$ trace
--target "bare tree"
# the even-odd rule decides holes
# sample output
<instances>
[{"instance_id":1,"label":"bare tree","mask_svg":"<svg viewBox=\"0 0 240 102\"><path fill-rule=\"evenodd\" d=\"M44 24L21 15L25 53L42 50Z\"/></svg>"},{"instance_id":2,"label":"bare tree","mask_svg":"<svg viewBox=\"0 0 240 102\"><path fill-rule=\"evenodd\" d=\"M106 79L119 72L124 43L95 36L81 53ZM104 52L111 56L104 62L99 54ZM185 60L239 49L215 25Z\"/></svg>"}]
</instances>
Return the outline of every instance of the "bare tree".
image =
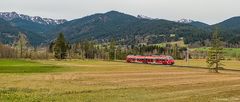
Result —
<instances>
[{"instance_id":1,"label":"bare tree","mask_svg":"<svg viewBox=\"0 0 240 102\"><path fill-rule=\"evenodd\" d=\"M27 41L27 36L25 34L21 33L19 33L19 35L17 43L17 47L19 48L20 52L20 58L24 57L23 56L24 50L27 46L28 40Z\"/></svg>"}]
</instances>

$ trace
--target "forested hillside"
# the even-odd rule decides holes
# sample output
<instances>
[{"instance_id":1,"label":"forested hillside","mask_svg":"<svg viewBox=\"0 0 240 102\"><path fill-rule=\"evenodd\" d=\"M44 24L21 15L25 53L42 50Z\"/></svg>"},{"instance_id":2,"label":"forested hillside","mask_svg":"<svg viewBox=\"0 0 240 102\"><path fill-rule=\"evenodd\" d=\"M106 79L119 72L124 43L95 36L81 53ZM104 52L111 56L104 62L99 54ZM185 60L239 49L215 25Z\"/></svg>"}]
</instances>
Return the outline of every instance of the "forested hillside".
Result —
<instances>
[{"instance_id":1,"label":"forested hillside","mask_svg":"<svg viewBox=\"0 0 240 102\"><path fill-rule=\"evenodd\" d=\"M13 25L11 23L4 20L0 18L0 40L2 43L9 44L13 44L16 40L18 37L18 35L20 32L26 34L26 35L30 41L31 44L33 45L37 45L43 42L44 42L44 37L36 33L20 28Z\"/></svg>"},{"instance_id":2,"label":"forested hillside","mask_svg":"<svg viewBox=\"0 0 240 102\"><path fill-rule=\"evenodd\" d=\"M230 18L226 20L215 25L213 25L219 27L220 32L221 30L221 34L223 38L224 39L228 39L227 42L232 44L235 45L239 45L240 43L240 17L234 17Z\"/></svg>"},{"instance_id":3,"label":"forested hillside","mask_svg":"<svg viewBox=\"0 0 240 102\"><path fill-rule=\"evenodd\" d=\"M182 22L172 21L161 19L141 18L115 11L111 11L106 13L100 13L69 21L59 20L45 19L38 17L34 17L30 19L23 18L22 16L16 15L13 17L10 15L0 16L4 19L0 19L0 37L1 35L0 41L3 43L10 44L14 42L19 32L26 34L30 43L35 45L39 45L45 43L51 43L61 31L65 36L70 43L80 42L86 40L91 40L95 41L99 43L104 43L108 42L112 39L115 39L118 44L126 45L143 44L155 44L165 42L177 41L183 39L186 44L202 46L208 45L213 28L218 28L222 38L226 45L234 47L239 44L240 36L240 17L234 17L220 23L214 25L210 25L197 21ZM8 19L8 17L12 19Z\"/></svg>"},{"instance_id":4,"label":"forested hillside","mask_svg":"<svg viewBox=\"0 0 240 102\"><path fill-rule=\"evenodd\" d=\"M103 14L97 14L78 19L70 21L58 26L58 27L49 32L52 36L53 39L59 32L63 32L67 38L68 39L73 42L89 39L95 40L99 42L106 42L113 38L119 42L124 43L122 44L127 44L146 43L151 44L177 40L182 37L188 36L190 34L195 31L199 32L203 32L202 25L200 26L195 23L187 24L171 21L160 19L145 19L139 18L126 14L115 11L111 11ZM194 25L191 24L196 24Z\"/></svg>"}]
</instances>

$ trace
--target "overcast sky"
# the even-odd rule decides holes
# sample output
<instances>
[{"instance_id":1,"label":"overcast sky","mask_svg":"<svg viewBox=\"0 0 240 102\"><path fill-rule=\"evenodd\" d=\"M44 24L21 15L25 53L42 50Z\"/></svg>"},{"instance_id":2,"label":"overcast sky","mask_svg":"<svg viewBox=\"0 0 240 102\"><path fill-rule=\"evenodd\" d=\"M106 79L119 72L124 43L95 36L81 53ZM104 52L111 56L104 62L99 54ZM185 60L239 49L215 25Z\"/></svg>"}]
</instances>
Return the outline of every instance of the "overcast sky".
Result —
<instances>
[{"instance_id":1,"label":"overcast sky","mask_svg":"<svg viewBox=\"0 0 240 102\"><path fill-rule=\"evenodd\" d=\"M176 20L184 18L201 21L209 24L213 24L234 16L240 16L240 0L0 0L0 12L7 12L16 11L16 12L33 16L38 16L52 18L63 18L69 20L79 18L96 13L102 13L114 10L122 12L136 16L137 14L148 16L154 18L166 19L171 20Z\"/></svg>"}]
</instances>

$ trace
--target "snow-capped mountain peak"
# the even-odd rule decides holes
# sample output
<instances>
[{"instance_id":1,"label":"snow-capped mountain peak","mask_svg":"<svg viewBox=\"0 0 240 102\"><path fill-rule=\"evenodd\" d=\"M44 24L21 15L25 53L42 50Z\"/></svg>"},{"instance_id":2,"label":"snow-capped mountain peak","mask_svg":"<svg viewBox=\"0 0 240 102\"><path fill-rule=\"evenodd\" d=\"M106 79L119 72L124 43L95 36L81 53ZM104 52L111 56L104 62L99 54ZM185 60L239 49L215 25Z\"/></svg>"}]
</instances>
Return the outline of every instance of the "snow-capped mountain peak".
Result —
<instances>
[{"instance_id":1,"label":"snow-capped mountain peak","mask_svg":"<svg viewBox=\"0 0 240 102\"><path fill-rule=\"evenodd\" d=\"M37 16L30 16L22 14L19 14L15 12L0 12L0 18L5 19L3 20L11 21L11 20L20 18L21 19L31 21L36 23L48 25L50 24L54 25L61 24L67 21L68 20L62 19L58 19L44 18Z\"/></svg>"},{"instance_id":2,"label":"snow-capped mountain peak","mask_svg":"<svg viewBox=\"0 0 240 102\"><path fill-rule=\"evenodd\" d=\"M189 19L181 19L175 22L181 23L185 23L186 24L194 22L193 20Z\"/></svg>"}]
</instances>

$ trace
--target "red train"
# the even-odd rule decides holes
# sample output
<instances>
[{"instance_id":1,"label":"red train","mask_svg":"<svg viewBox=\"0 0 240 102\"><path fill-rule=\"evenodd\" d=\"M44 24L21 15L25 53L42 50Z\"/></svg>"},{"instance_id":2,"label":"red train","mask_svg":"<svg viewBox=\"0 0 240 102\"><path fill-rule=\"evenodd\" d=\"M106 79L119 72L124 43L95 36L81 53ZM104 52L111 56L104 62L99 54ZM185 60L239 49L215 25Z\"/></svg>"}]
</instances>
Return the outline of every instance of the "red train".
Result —
<instances>
[{"instance_id":1,"label":"red train","mask_svg":"<svg viewBox=\"0 0 240 102\"><path fill-rule=\"evenodd\" d=\"M173 65L175 61L174 60L172 56L168 56L164 55L157 56L153 55L155 56L145 56L135 55L137 56L133 55L128 55L126 59L127 62L130 63L139 63L152 64L156 64L169 65Z\"/></svg>"}]
</instances>

